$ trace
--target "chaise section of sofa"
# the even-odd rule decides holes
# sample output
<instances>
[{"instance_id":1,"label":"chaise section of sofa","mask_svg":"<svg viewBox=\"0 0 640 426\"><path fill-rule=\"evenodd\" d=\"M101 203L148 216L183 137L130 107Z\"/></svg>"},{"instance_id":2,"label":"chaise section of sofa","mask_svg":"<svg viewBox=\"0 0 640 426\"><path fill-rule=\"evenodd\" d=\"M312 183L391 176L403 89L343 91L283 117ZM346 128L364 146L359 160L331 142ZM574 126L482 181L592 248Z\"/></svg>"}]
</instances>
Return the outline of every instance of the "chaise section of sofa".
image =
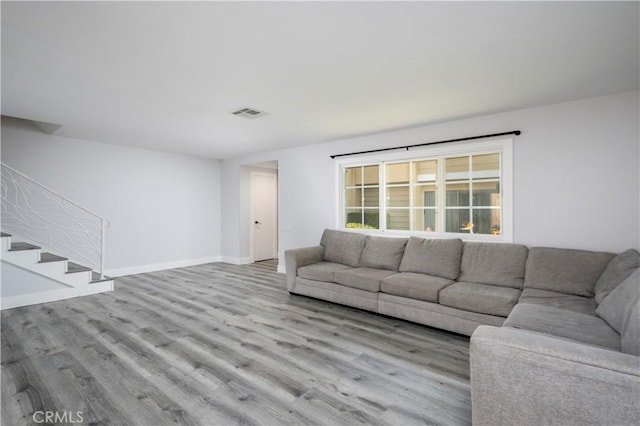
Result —
<instances>
[{"instance_id":1,"label":"chaise section of sofa","mask_svg":"<svg viewBox=\"0 0 640 426\"><path fill-rule=\"evenodd\" d=\"M574 250L534 248L529 255L523 293L517 304L501 328L480 326L471 337L471 373L473 423L480 425L511 424L589 424L630 425L640 424L640 253L631 249L618 255Z\"/></svg>"},{"instance_id":2,"label":"chaise section of sofa","mask_svg":"<svg viewBox=\"0 0 640 426\"><path fill-rule=\"evenodd\" d=\"M479 326L473 334L470 347L471 354L472 418L474 425L576 425L637 425L640 418L640 357L532 331L506 327Z\"/></svg>"}]
</instances>

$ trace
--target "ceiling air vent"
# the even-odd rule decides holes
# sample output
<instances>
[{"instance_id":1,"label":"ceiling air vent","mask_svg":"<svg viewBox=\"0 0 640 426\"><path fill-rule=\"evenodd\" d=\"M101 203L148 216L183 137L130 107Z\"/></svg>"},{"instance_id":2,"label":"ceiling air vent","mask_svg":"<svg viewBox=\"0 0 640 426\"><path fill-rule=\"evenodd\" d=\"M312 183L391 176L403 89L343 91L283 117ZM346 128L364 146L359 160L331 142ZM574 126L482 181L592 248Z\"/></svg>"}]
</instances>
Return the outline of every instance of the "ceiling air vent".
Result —
<instances>
[{"instance_id":1,"label":"ceiling air vent","mask_svg":"<svg viewBox=\"0 0 640 426\"><path fill-rule=\"evenodd\" d=\"M268 113L261 111L257 110L253 108L250 108L246 107L248 108L243 108L233 112L231 113L234 115L246 118L257 118L265 115Z\"/></svg>"}]
</instances>

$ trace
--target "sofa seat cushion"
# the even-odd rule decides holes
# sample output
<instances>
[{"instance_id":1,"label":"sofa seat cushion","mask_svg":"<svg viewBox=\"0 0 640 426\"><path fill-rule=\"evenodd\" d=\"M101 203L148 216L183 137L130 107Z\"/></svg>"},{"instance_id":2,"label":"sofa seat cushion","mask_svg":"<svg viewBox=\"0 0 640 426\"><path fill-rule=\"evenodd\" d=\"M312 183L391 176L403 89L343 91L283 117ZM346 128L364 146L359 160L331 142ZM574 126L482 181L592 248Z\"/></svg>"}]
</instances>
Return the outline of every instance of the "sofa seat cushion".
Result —
<instances>
[{"instance_id":1,"label":"sofa seat cushion","mask_svg":"<svg viewBox=\"0 0 640 426\"><path fill-rule=\"evenodd\" d=\"M444 288L454 283L454 281L448 279L422 274L406 272L391 275L383 279L381 283L381 291L384 293L437 303L439 292Z\"/></svg>"},{"instance_id":2,"label":"sofa seat cushion","mask_svg":"<svg viewBox=\"0 0 640 426\"><path fill-rule=\"evenodd\" d=\"M380 269L385 269L394 271L398 271L399 265L404 253L404 250L408 240L407 238L379 237L368 236L360 259L359 266Z\"/></svg>"},{"instance_id":3,"label":"sofa seat cushion","mask_svg":"<svg viewBox=\"0 0 640 426\"><path fill-rule=\"evenodd\" d=\"M559 292L587 297L593 297L595 284L614 256L612 253L568 249L537 247L529 249L526 265L524 288L533 288Z\"/></svg>"},{"instance_id":4,"label":"sofa seat cushion","mask_svg":"<svg viewBox=\"0 0 640 426\"><path fill-rule=\"evenodd\" d=\"M620 335L603 320L596 316L557 307L525 303L519 303L513 310L503 325L547 334L592 345L600 346L620 351Z\"/></svg>"},{"instance_id":5,"label":"sofa seat cushion","mask_svg":"<svg viewBox=\"0 0 640 426\"><path fill-rule=\"evenodd\" d=\"M419 273L451 279L457 279L460 269L460 261L462 253L462 240L458 239L427 239L415 237L410 237L405 249L399 268L399 272L410 272Z\"/></svg>"},{"instance_id":6,"label":"sofa seat cushion","mask_svg":"<svg viewBox=\"0 0 640 426\"><path fill-rule=\"evenodd\" d=\"M519 299L521 290L505 287L466 282L457 282L440 291L439 296L439 303L443 305L473 312L498 316L507 317Z\"/></svg>"},{"instance_id":7,"label":"sofa seat cushion","mask_svg":"<svg viewBox=\"0 0 640 426\"><path fill-rule=\"evenodd\" d=\"M525 288L522 292L518 303L528 303L540 305L551 306L591 315L595 315L596 305L594 298L578 296L545 290Z\"/></svg>"},{"instance_id":8,"label":"sofa seat cushion","mask_svg":"<svg viewBox=\"0 0 640 426\"><path fill-rule=\"evenodd\" d=\"M470 336L479 325L491 325L499 327L503 324L505 318L462 310L441 305L441 304L383 293L378 293L379 297L378 313L404 319L433 327L442 329Z\"/></svg>"},{"instance_id":9,"label":"sofa seat cushion","mask_svg":"<svg viewBox=\"0 0 640 426\"><path fill-rule=\"evenodd\" d=\"M297 272L300 277L312 280L330 282L334 282L334 272L339 271L354 269L344 264L329 262L320 262L300 267Z\"/></svg>"},{"instance_id":10,"label":"sofa seat cushion","mask_svg":"<svg viewBox=\"0 0 640 426\"><path fill-rule=\"evenodd\" d=\"M378 311L378 301L380 293L370 292L345 286L331 282L325 282L296 277L295 284L294 293L345 305L376 312Z\"/></svg>"},{"instance_id":11,"label":"sofa seat cushion","mask_svg":"<svg viewBox=\"0 0 640 426\"><path fill-rule=\"evenodd\" d=\"M635 269L640 268L640 253L634 249L629 249L617 255L610 261L605 270L599 278L595 286L595 299L598 304L602 303L603 299L621 283L632 274Z\"/></svg>"},{"instance_id":12,"label":"sofa seat cushion","mask_svg":"<svg viewBox=\"0 0 640 426\"><path fill-rule=\"evenodd\" d=\"M464 242L459 281L487 284L521 289L524 281L525 267L528 251L527 246L516 244Z\"/></svg>"},{"instance_id":13,"label":"sofa seat cushion","mask_svg":"<svg viewBox=\"0 0 640 426\"><path fill-rule=\"evenodd\" d=\"M324 261L344 264L353 267L358 266L361 255L366 239L366 235L356 233L326 229L322 236L320 245L324 247Z\"/></svg>"},{"instance_id":14,"label":"sofa seat cushion","mask_svg":"<svg viewBox=\"0 0 640 426\"><path fill-rule=\"evenodd\" d=\"M336 283L346 286L373 292L379 292L381 287L381 281L386 277L396 273L388 270L362 267L358 268L334 272L334 279Z\"/></svg>"}]
</instances>

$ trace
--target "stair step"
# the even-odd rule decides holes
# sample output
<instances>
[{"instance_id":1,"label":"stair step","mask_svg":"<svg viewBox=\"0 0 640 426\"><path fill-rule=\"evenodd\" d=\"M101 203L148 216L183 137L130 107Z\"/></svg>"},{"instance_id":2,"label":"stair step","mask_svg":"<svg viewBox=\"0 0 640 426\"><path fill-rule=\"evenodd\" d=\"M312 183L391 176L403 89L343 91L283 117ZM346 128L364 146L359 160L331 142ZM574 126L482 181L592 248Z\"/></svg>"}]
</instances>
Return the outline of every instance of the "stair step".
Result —
<instances>
[{"instance_id":1,"label":"stair step","mask_svg":"<svg viewBox=\"0 0 640 426\"><path fill-rule=\"evenodd\" d=\"M41 249L41 247L33 245L28 243L20 242L13 242L10 247L9 251L19 251L30 250Z\"/></svg>"},{"instance_id":2,"label":"stair step","mask_svg":"<svg viewBox=\"0 0 640 426\"><path fill-rule=\"evenodd\" d=\"M0 237L11 237L11 234L3 233L5 232L0 232Z\"/></svg>"},{"instance_id":3,"label":"stair step","mask_svg":"<svg viewBox=\"0 0 640 426\"><path fill-rule=\"evenodd\" d=\"M63 261L68 260L67 258L55 255L55 254L44 252L46 253L41 253L40 263Z\"/></svg>"},{"instance_id":4,"label":"stair step","mask_svg":"<svg viewBox=\"0 0 640 426\"><path fill-rule=\"evenodd\" d=\"M90 283L91 284L107 281L113 280L113 278L105 275L102 279L100 275L100 274L94 271L92 271L92 277Z\"/></svg>"},{"instance_id":5,"label":"stair step","mask_svg":"<svg viewBox=\"0 0 640 426\"><path fill-rule=\"evenodd\" d=\"M81 272L90 271L93 269L75 263L73 262L68 262L67 265L67 273L74 273Z\"/></svg>"}]
</instances>

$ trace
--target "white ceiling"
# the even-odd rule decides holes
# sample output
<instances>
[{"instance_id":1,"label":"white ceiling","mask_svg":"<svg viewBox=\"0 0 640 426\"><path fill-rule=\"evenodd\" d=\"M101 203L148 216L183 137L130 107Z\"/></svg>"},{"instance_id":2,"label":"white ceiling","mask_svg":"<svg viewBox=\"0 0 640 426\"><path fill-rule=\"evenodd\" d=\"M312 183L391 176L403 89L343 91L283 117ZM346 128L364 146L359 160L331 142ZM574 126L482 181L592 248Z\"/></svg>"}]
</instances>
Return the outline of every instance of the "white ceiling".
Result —
<instances>
[{"instance_id":1,"label":"white ceiling","mask_svg":"<svg viewBox=\"0 0 640 426\"><path fill-rule=\"evenodd\" d=\"M595 2L539 3L495 2L319 2L192 2L58 2L38 3L2 1L2 114L12 116L58 125L55 135L221 158L331 140L639 88L639 2ZM269 113L258 119L246 119L229 114L242 107L252 107Z\"/></svg>"}]
</instances>

